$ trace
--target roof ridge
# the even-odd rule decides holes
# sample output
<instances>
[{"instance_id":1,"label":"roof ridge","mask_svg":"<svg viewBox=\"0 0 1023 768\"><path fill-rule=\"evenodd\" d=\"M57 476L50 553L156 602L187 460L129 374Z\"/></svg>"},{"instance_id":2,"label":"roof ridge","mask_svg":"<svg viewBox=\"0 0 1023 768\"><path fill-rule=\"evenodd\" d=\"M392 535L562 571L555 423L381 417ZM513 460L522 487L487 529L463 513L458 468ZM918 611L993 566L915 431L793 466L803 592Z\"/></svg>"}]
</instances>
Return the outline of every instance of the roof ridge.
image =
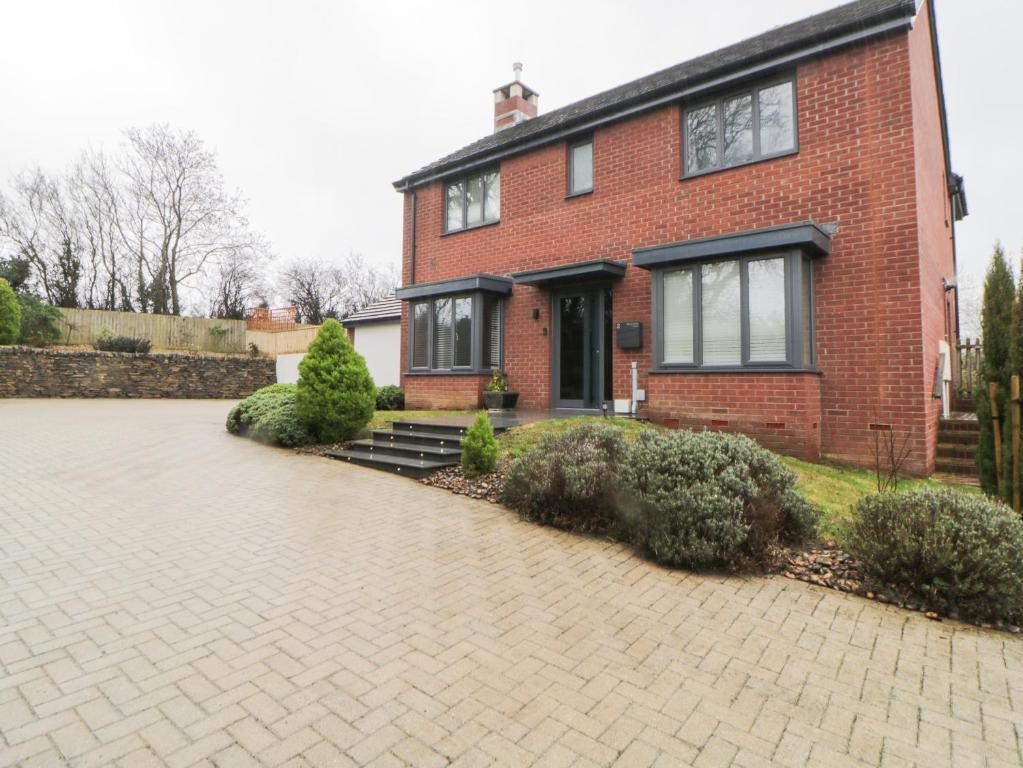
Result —
<instances>
[{"instance_id":1,"label":"roof ridge","mask_svg":"<svg viewBox=\"0 0 1023 768\"><path fill-rule=\"evenodd\" d=\"M665 92L684 86L694 86L751 64L857 31L869 32L871 27L884 21L913 18L917 11L917 0L854 0L825 11L779 26L578 100L493 134L489 134L411 173L393 184L400 189L472 161L485 162L489 156L499 150L511 151L515 146L556 132L569 130L587 120L635 103L641 104Z\"/></svg>"}]
</instances>

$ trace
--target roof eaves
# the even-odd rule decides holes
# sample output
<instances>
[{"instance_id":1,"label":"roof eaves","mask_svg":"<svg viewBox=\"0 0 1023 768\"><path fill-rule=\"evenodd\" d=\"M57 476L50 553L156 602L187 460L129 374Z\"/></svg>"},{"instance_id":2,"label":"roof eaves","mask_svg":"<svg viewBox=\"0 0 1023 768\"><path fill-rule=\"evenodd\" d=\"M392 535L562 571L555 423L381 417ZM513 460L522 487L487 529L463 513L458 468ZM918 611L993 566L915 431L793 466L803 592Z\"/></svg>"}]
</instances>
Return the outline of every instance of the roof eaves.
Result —
<instances>
[{"instance_id":1,"label":"roof eaves","mask_svg":"<svg viewBox=\"0 0 1023 768\"><path fill-rule=\"evenodd\" d=\"M732 82L783 67L857 42L909 28L917 11L917 0L898 0L873 18L868 25L851 23L835 29L811 34L797 41L762 52L742 61L728 63L691 76L684 76L663 85L581 113L578 117L561 120L560 116L582 103L622 89L641 88L643 83L678 67L691 66L721 53L778 32L774 30L615 88L518 125L499 134L485 137L474 143L495 142L494 146L473 150L471 144L394 182L395 189L401 191L457 173L468 171L510 155L526 151L628 116L724 86ZM551 126L535 130L536 124L549 121Z\"/></svg>"}]
</instances>

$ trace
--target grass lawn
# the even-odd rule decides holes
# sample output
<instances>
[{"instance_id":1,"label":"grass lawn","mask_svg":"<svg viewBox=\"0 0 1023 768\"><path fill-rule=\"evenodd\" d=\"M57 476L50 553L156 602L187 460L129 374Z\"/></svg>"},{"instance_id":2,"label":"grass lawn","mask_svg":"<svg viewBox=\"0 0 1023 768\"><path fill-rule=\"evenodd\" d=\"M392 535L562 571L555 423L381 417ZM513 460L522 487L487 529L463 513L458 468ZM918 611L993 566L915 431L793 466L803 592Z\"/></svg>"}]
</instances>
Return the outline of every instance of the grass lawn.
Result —
<instances>
[{"instance_id":1,"label":"grass lawn","mask_svg":"<svg viewBox=\"0 0 1023 768\"><path fill-rule=\"evenodd\" d=\"M789 457L782 457L783 463L797 474L797 488L824 512L818 531L824 538L833 540L839 535L842 524L848 520L851 509L858 501L866 496L877 493L876 473L871 470L812 463ZM921 487L947 487L961 492L980 494L980 488L973 486L946 483L931 479L906 478L899 481L898 490L909 490Z\"/></svg>"},{"instance_id":2,"label":"grass lawn","mask_svg":"<svg viewBox=\"0 0 1023 768\"><path fill-rule=\"evenodd\" d=\"M621 428L627 442L631 442L645 429L663 429L663 427L636 420L615 417L581 416L565 419L555 419L537 422L513 428L499 435L497 439L502 453L513 457L517 457L536 447L546 435L561 433L577 425L589 423L612 424Z\"/></svg>"}]
</instances>

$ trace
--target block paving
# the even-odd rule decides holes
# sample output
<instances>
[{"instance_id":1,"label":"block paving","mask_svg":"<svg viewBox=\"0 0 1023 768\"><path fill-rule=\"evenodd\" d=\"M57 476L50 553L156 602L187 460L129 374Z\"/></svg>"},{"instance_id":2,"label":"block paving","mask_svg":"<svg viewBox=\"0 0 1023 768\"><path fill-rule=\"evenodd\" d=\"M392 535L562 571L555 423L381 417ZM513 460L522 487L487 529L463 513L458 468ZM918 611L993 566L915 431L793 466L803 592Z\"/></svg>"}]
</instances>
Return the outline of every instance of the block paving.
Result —
<instances>
[{"instance_id":1,"label":"block paving","mask_svg":"<svg viewBox=\"0 0 1023 768\"><path fill-rule=\"evenodd\" d=\"M225 434L223 401L8 400L0 409L0 766L516 766L1021 765L1023 643L1015 637L924 617L780 578L701 575L659 568L626 546L522 523L509 511L375 471L254 444Z\"/></svg>"}]
</instances>

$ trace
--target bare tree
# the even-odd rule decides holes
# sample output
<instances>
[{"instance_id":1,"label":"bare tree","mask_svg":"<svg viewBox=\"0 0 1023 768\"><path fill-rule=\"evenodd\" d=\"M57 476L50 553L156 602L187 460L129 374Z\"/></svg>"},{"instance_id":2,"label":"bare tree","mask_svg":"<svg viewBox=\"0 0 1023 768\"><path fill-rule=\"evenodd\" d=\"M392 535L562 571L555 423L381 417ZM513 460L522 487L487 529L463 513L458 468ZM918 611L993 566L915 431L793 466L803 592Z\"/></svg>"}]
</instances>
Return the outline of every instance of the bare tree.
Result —
<instances>
[{"instance_id":1,"label":"bare tree","mask_svg":"<svg viewBox=\"0 0 1023 768\"><path fill-rule=\"evenodd\" d=\"M192 279L203 274L209 260L253 246L240 197L226 192L213 155L192 132L176 132L163 124L143 129L132 129L127 132L128 152L122 168L129 181L128 188L132 211L131 242L138 247L141 278L153 312L179 314L182 306L181 289Z\"/></svg>"},{"instance_id":2,"label":"bare tree","mask_svg":"<svg viewBox=\"0 0 1023 768\"><path fill-rule=\"evenodd\" d=\"M352 252L337 265L314 259L300 259L292 262L280 273L279 292L288 302L296 307L300 316L305 323L318 324L328 317L342 318L360 310L372 303L393 293L398 283L397 271L392 267L380 268L369 265L361 254Z\"/></svg>"},{"instance_id":3,"label":"bare tree","mask_svg":"<svg viewBox=\"0 0 1023 768\"><path fill-rule=\"evenodd\" d=\"M311 259L298 259L286 266L280 276L280 292L286 301L297 308L300 321L311 324L319 324L329 317L338 318L343 306L343 297L337 268L322 261Z\"/></svg>"},{"instance_id":4,"label":"bare tree","mask_svg":"<svg viewBox=\"0 0 1023 768\"><path fill-rule=\"evenodd\" d=\"M59 178L51 177L38 168L33 171L16 176L12 185L12 197L0 199L0 236L14 247L18 255L28 261L33 271L35 287L43 293L49 303L63 307L79 307L78 290L83 271L76 220Z\"/></svg>"},{"instance_id":5,"label":"bare tree","mask_svg":"<svg viewBox=\"0 0 1023 768\"><path fill-rule=\"evenodd\" d=\"M266 262L268 257L265 251L259 247L243 250L232 250L216 261L214 269L215 282L209 304L209 317L232 319L245 319L247 308L267 304L267 287L263 278Z\"/></svg>"},{"instance_id":6,"label":"bare tree","mask_svg":"<svg viewBox=\"0 0 1023 768\"><path fill-rule=\"evenodd\" d=\"M0 195L0 242L32 265L32 286L54 305L180 314L186 302L183 292L196 299L213 283L236 282L241 275L226 265L241 264L244 256L259 255L253 264L265 265L266 244L250 232L240 196L226 192L214 156L193 133L160 125L126 131L123 151L113 161L101 151L85 151L67 174L50 175L38 169L14 178L9 196Z\"/></svg>"},{"instance_id":7,"label":"bare tree","mask_svg":"<svg viewBox=\"0 0 1023 768\"><path fill-rule=\"evenodd\" d=\"M342 316L347 316L393 293L399 283L398 271L392 266L380 268L367 264L365 258L359 253L351 252L342 262L336 273L342 296Z\"/></svg>"}]
</instances>

